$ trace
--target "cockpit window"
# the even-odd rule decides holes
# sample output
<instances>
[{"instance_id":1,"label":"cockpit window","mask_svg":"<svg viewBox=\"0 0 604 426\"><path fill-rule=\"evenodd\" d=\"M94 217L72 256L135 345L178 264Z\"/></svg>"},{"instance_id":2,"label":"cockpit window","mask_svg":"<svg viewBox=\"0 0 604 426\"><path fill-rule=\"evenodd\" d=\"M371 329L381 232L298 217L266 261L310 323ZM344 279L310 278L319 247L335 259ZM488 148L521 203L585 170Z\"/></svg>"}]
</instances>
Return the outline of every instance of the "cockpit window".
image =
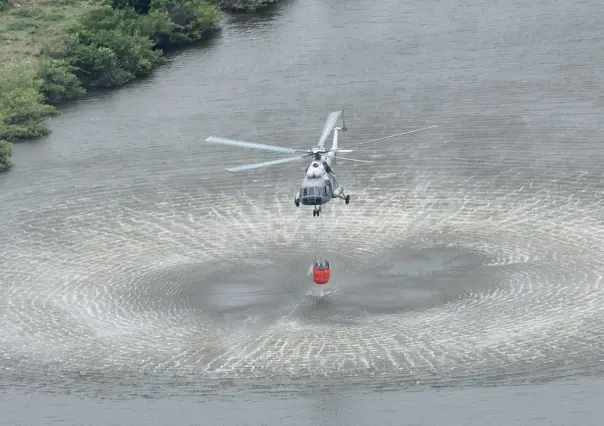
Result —
<instances>
[{"instance_id":1,"label":"cockpit window","mask_svg":"<svg viewBox=\"0 0 604 426\"><path fill-rule=\"evenodd\" d=\"M305 197L310 196L323 196L327 195L327 189L324 187L312 187L308 188L303 188L301 191L301 196Z\"/></svg>"}]
</instances>

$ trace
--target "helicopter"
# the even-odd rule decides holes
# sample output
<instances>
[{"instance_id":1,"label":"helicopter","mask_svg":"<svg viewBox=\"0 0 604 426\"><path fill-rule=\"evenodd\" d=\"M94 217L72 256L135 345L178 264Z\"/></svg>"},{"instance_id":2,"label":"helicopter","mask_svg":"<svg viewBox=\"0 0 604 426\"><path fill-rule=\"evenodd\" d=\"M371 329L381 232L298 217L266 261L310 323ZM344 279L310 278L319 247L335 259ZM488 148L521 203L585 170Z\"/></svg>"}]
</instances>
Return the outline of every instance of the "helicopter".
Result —
<instances>
[{"instance_id":1,"label":"helicopter","mask_svg":"<svg viewBox=\"0 0 604 426\"><path fill-rule=\"evenodd\" d=\"M283 153L305 153L301 155L259 163L250 164L224 169L230 172L236 172L297 161L311 157L312 161L307 168L299 189L294 196L294 204L298 207L302 205L314 206L313 216L318 217L322 211L320 207L335 198L342 198L348 205L350 201L350 195L344 193L344 189L338 182L332 167L336 162L336 158L348 161L366 163L372 163L373 161L356 159L339 156L335 157L337 153L348 153L354 151L349 149L342 149L338 147L338 134L347 130L342 109L328 114L320 137L316 146L306 150L289 148L212 136L204 140L208 143L227 145ZM355 146L426 130L438 126L427 127L351 145ZM326 149L324 145L333 130L333 137L331 149ZM342 117L342 127L335 126L340 117Z\"/></svg>"}]
</instances>

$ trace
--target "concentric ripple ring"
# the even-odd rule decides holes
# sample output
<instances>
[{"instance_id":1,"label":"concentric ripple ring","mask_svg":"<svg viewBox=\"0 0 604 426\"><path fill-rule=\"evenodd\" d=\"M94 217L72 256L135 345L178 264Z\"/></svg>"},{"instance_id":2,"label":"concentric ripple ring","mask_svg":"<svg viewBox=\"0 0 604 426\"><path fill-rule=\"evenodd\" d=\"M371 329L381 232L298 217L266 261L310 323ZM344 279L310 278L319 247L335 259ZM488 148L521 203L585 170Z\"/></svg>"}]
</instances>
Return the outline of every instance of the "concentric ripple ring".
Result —
<instances>
[{"instance_id":1,"label":"concentric ripple ring","mask_svg":"<svg viewBox=\"0 0 604 426\"><path fill-rule=\"evenodd\" d=\"M371 374L410 383L420 380L469 380L506 371L521 377L532 376L545 367L557 369L579 362L586 370L600 362L593 355L601 346L603 236L602 201L593 193L574 194L551 176L530 178L530 170L518 171L512 165L506 175L494 176L487 161L477 165L472 176L460 177L458 160L446 155L432 135L417 138L433 145L422 160L390 174L361 172L346 184L356 189L351 206L327 205L321 219L312 218L308 210L296 209L284 190L260 206L254 195L241 190L220 196L190 189L143 198L108 197L92 190L84 197L20 212L2 226L1 334L2 366L8 371L25 371L33 365L53 372L143 372L217 378L341 378ZM322 299L312 296L305 270L318 243L334 258L334 277L328 288L339 291ZM422 146L417 142L398 154L412 157ZM221 201L209 206L201 201L210 197ZM324 229L323 235L311 236L318 226ZM399 183L385 191L385 183Z\"/></svg>"},{"instance_id":2,"label":"concentric ripple ring","mask_svg":"<svg viewBox=\"0 0 604 426\"><path fill-rule=\"evenodd\" d=\"M70 107L51 121L52 134L41 142L15 145L15 167L0 182L0 386L23 384L72 391L89 385L93 393L128 385L149 391L148 381L171 382L188 393L196 386L276 389L323 385L331 388L487 385L601 374L604 357L604 173L602 78L602 2L464 2L383 1L374 3L312 0L280 2L271 14L232 18L211 44L180 54L148 80ZM337 199L324 206L320 219L293 201L306 163L231 175L223 168L276 157L202 143L210 134L302 149L315 144L327 113L345 107L347 132L341 135L340 147L435 124L439 127L355 150L349 157L372 160L371 165L338 161L333 169L351 199L349 206ZM328 257L333 274L321 295L307 273L313 257Z\"/></svg>"}]
</instances>

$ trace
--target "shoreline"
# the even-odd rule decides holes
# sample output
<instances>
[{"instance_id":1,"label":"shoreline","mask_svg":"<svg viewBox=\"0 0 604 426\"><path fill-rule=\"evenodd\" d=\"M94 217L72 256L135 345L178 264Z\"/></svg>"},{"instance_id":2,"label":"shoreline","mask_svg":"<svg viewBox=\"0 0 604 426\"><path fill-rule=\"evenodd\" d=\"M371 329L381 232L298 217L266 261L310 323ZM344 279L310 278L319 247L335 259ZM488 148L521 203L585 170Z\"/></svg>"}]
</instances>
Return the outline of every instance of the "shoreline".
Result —
<instances>
[{"instance_id":1,"label":"shoreline","mask_svg":"<svg viewBox=\"0 0 604 426\"><path fill-rule=\"evenodd\" d=\"M222 30L221 22L225 13L242 14L259 11L276 4L278 0L73 0L69 3L59 0L0 0L0 33L5 32L0 40L5 42L0 54L0 173L7 172L12 168L12 144L35 140L51 133L45 118L60 114L59 108L77 100L85 99L88 94L114 90L150 75L171 56L185 48L207 43Z\"/></svg>"}]
</instances>

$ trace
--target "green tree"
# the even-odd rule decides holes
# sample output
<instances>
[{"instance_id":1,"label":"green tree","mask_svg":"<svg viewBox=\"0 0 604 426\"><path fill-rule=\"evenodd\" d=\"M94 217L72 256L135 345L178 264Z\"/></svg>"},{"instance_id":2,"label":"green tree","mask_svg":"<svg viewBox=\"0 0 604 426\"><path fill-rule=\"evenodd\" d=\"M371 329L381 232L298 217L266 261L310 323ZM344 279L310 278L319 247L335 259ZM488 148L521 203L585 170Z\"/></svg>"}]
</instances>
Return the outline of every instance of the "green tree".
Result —
<instances>
[{"instance_id":1,"label":"green tree","mask_svg":"<svg viewBox=\"0 0 604 426\"><path fill-rule=\"evenodd\" d=\"M153 0L146 14L140 14L133 8L131 0L110 0L112 5L106 4L89 12L68 29L68 36L64 48L55 51L52 55L54 59L62 59L69 67L55 63L52 74L55 78L51 83L61 82L59 89L54 83L44 89L47 99L78 95L78 87L73 83L69 86L65 84L67 76L72 72L85 88L108 88L123 85L136 78L148 75L159 63L163 54L162 49L191 43L205 38L209 33L218 29L220 18L220 12L216 7L202 0ZM47 70L45 76L51 75Z\"/></svg>"},{"instance_id":2,"label":"green tree","mask_svg":"<svg viewBox=\"0 0 604 426\"><path fill-rule=\"evenodd\" d=\"M221 17L220 10L215 6L203 0L151 0L151 13L162 11L167 13L173 25L167 39L163 40L162 47L168 48L188 44L205 39L210 34L218 29Z\"/></svg>"},{"instance_id":3,"label":"green tree","mask_svg":"<svg viewBox=\"0 0 604 426\"><path fill-rule=\"evenodd\" d=\"M213 0L211 1L223 10L240 11L247 11L251 12L255 11L272 3L274 3L278 0Z\"/></svg>"},{"instance_id":4,"label":"green tree","mask_svg":"<svg viewBox=\"0 0 604 426\"><path fill-rule=\"evenodd\" d=\"M0 172L6 171L10 169L12 165L11 159L12 155L12 144L5 140L0 140Z\"/></svg>"},{"instance_id":5,"label":"green tree","mask_svg":"<svg viewBox=\"0 0 604 426\"><path fill-rule=\"evenodd\" d=\"M106 88L122 85L137 77L145 75L151 72L159 61L162 52L154 50L154 43L149 34L142 34L138 15L131 9L125 9L115 10L108 6L104 6L90 12L69 29L69 37L66 43L66 59L75 69L75 74L86 88Z\"/></svg>"},{"instance_id":6,"label":"green tree","mask_svg":"<svg viewBox=\"0 0 604 426\"><path fill-rule=\"evenodd\" d=\"M42 85L41 90L48 104L57 104L63 101L72 100L82 97L86 94L86 90L82 86L75 74L76 68L72 66L66 61L62 59L55 59L46 57L41 59L38 68L38 75L42 80Z\"/></svg>"},{"instance_id":7,"label":"green tree","mask_svg":"<svg viewBox=\"0 0 604 426\"><path fill-rule=\"evenodd\" d=\"M44 135L48 133L48 127L41 121L44 117L56 113L56 108L46 104L44 96L41 92L43 81L38 77L35 67L29 62L19 62L11 61L3 65L0 69L0 139L11 141Z\"/></svg>"},{"instance_id":8,"label":"green tree","mask_svg":"<svg viewBox=\"0 0 604 426\"><path fill-rule=\"evenodd\" d=\"M30 61L20 62L0 62L0 166L4 171L11 166L12 142L48 134L49 130L43 120L47 116L58 112L53 105L84 96L87 89L116 87L148 74L162 61L163 49L192 43L205 38L211 33L218 30L221 17L220 11L215 5L203 0L106 0L105 4L89 10L66 30L66 36L63 43L50 43L41 50L41 58L35 67ZM10 0L0 0L0 6L9 5Z\"/></svg>"},{"instance_id":9,"label":"green tree","mask_svg":"<svg viewBox=\"0 0 604 426\"><path fill-rule=\"evenodd\" d=\"M112 8L117 9L134 9L137 13L142 14L147 14L150 9L151 0L108 0L107 2Z\"/></svg>"}]
</instances>

